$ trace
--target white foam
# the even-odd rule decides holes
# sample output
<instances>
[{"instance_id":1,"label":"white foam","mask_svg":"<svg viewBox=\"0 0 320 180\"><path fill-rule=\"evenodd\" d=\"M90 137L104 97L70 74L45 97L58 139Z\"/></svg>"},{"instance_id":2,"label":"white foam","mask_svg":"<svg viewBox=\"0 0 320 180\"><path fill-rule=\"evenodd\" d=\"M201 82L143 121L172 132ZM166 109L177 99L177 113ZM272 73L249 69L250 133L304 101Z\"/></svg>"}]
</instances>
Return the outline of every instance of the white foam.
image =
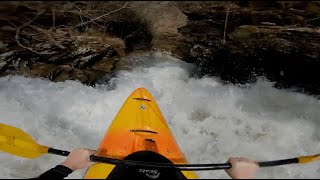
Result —
<instances>
[{"instance_id":1,"label":"white foam","mask_svg":"<svg viewBox=\"0 0 320 180\"><path fill-rule=\"evenodd\" d=\"M29 133L39 143L60 149L69 150L80 147L95 149L98 145L106 130L125 100L132 91L139 87L146 87L155 98L177 141L190 163L223 163L231 156L243 156L253 158L257 160L272 160L319 153L320 147L319 142L320 136L319 132L320 102L315 98L301 94L273 88L271 83L261 78L255 85L243 88L233 85L223 85L216 78L205 77L200 79L190 78L188 73L193 67L185 63L168 60L168 57L155 57L147 56L139 60L135 59L137 65L133 71L121 71L112 80L113 84L103 83L95 88L82 85L78 82L70 81L54 83L47 80L10 76L0 78L0 122L12 125L22 129ZM30 178L38 175L60 163L65 158L53 155L45 155L37 159L25 159L9 155L4 153L0 153L0 178ZM257 178L320 178L319 162L302 165L288 165L279 167L263 168L258 171ZM201 178L229 178L223 170L217 171L204 171L198 172ZM84 170L73 173L69 178L81 178L84 173Z\"/></svg>"}]
</instances>

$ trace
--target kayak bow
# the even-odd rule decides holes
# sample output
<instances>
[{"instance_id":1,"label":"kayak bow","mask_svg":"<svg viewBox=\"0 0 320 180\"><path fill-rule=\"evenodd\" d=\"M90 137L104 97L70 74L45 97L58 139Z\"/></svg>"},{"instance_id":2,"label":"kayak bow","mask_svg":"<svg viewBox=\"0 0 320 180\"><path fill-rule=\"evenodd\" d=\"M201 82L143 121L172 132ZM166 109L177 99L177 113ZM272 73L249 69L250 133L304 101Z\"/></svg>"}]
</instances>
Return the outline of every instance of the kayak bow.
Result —
<instances>
[{"instance_id":1,"label":"kayak bow","mask_svg":"<svg viewBox=\"0 0 320 180\"><path fill-rule=\"evenodd\" d=\"M138 88L129 96L114 119L108 130L102 140L97 151L97 156L118 159L124 159L132 154L140 152L151 152L165 158L174 164L186 164L188 163L184 155L179 147L162 114L156 102L150 93L144 88ZM89 168L83 178L106 178L115 170L115 165L110 164L98 163ZM186 171L180 171L187 178L197 178L196 172Z\"/></svg>"}]
</instances>

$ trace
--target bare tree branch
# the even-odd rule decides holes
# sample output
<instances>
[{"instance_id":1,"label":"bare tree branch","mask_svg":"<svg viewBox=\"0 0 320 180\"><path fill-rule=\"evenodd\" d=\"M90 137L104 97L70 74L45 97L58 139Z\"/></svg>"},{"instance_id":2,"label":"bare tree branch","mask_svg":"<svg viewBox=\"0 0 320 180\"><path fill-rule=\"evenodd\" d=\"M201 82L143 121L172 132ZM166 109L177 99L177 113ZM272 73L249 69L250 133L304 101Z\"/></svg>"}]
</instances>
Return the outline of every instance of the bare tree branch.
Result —
<instances>
[{"instance_id":1,"label":"bare tree branch","mask_svg":"<svg viewBox=\"0 0 320 180\"><path fill-rule=\"evenodd\" d=\"M109 15L118 11L127 7L125 6L129 3L127 2L120 8L115 10L108 13L102 15L90 20L83 23L81 23L75 26L74 28L87 24L91 22L95 22L94 21Z\"/></svg>"},{"instance_id":2,"label":"bare tree branch","mask_svg":"<svg viewBox=\"0 0 320 180\"><path fill-rule=\"evenodd\" d=\"M320 19L320 17L315 17L317 18L311 18L313 19L306 20L306 23L310 21L311 21L315 20Z\"/></svg>"},{"instance_id":3,"label":"bare tree branch","mask_svg":"<svg viewBox=\"0 0 320 180\"><path fill-rule=\"evenodd\" d=\"M82 10L82 9L75 5L75 4L74 2L73 6L78 9L78 10L80 14L79 14L81 21L80 26L82 26L84 21L83 22L82 16L89 18L91 21L92 19L92 18L87 12ZM98 27L102 28L99 24L93 21L93 23L95 23ZM86 16L84 14L85 12Z\"/></svg>"},{"instance_id":4,"label":"bare tree branch","mask_svg":"<svg viewBox=\"0 0 320 180\"><path fill-rule=\"evenodd\" d=\"M73 6L78 9L79 13L79 15L81 22L80 24L82 25L82 23L84 22L82 18L83 13L82 15L82 9L80 9L77 5L76 7L75 3L73 3Z\"/></svg>"}]
</instances>

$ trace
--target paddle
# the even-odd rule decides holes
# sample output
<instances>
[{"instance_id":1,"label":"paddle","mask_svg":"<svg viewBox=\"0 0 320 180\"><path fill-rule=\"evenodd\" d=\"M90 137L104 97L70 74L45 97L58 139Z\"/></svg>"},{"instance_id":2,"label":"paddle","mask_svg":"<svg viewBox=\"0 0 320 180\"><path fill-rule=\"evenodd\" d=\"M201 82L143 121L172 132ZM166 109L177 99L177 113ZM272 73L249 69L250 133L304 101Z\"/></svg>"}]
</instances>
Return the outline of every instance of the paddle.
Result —
<instances>
[{"instance_id":1,"label":"paddle","mask_svg":"<svg viewBox=\"0 0 320 180\"><path fill-rule=\"evenodd\" d=\"M40 145L29 135L23 131L15 127L0 123L0 150L13 155L22 157L27 158L36 158L48 153L58 155L64 156L68 156L70 152L56 149L41 145ZM193 171L208 170L227 169L231 168L231 163L211 164L177 164L155 163L149 163L144 162L127 160L123 160L101 157L96 156L92 155L89 159L94 162L99 162L113 164L121 164L129 166L154 167L152 168L170 168L182 170ZM278 166L281 165L300 163L307 163L316 161L320 160L320 154L316 154L318 155L304 156L288 159L278 160L272 161L258 162L259 166L262 167Z\"/></svg>"}]
</instances>

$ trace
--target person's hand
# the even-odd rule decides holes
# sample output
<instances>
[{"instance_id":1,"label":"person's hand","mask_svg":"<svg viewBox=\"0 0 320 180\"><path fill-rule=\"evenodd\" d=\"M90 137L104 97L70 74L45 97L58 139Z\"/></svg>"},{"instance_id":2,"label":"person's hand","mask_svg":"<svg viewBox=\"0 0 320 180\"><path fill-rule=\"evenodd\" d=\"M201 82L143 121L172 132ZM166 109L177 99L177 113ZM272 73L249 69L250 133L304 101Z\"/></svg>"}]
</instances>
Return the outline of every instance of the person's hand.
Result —
<instances>
[{"instance_id":1,"label":"person's hand","mask_svg":"<svg viewBox=\"0 0 320 180\"><path fill-rule=\"evenodd\" d=\"M233 179L249 179L254 178L254 176L256 172L259 167L258 163L256 161L246 158L241 157L239 158L235 158L231 157L233 158L229 158L228 162L230 163L232 167L231 168L226 170L227 174Z\"/></svg>"},{"instance_id":2,"label":"person's hand","mask_svg":"<svg viewBox=\"0 0 320 180\"><path fill-rule=\"evenodd\" d=\"M73 171L78 169L87 168L91 166L96 163L90 161L90 156L94 154L96 151L85 149L76 149L72 151L71 151L67 158L60 164L67 167L73 170Z\"/></svg>"}]
</instances>

